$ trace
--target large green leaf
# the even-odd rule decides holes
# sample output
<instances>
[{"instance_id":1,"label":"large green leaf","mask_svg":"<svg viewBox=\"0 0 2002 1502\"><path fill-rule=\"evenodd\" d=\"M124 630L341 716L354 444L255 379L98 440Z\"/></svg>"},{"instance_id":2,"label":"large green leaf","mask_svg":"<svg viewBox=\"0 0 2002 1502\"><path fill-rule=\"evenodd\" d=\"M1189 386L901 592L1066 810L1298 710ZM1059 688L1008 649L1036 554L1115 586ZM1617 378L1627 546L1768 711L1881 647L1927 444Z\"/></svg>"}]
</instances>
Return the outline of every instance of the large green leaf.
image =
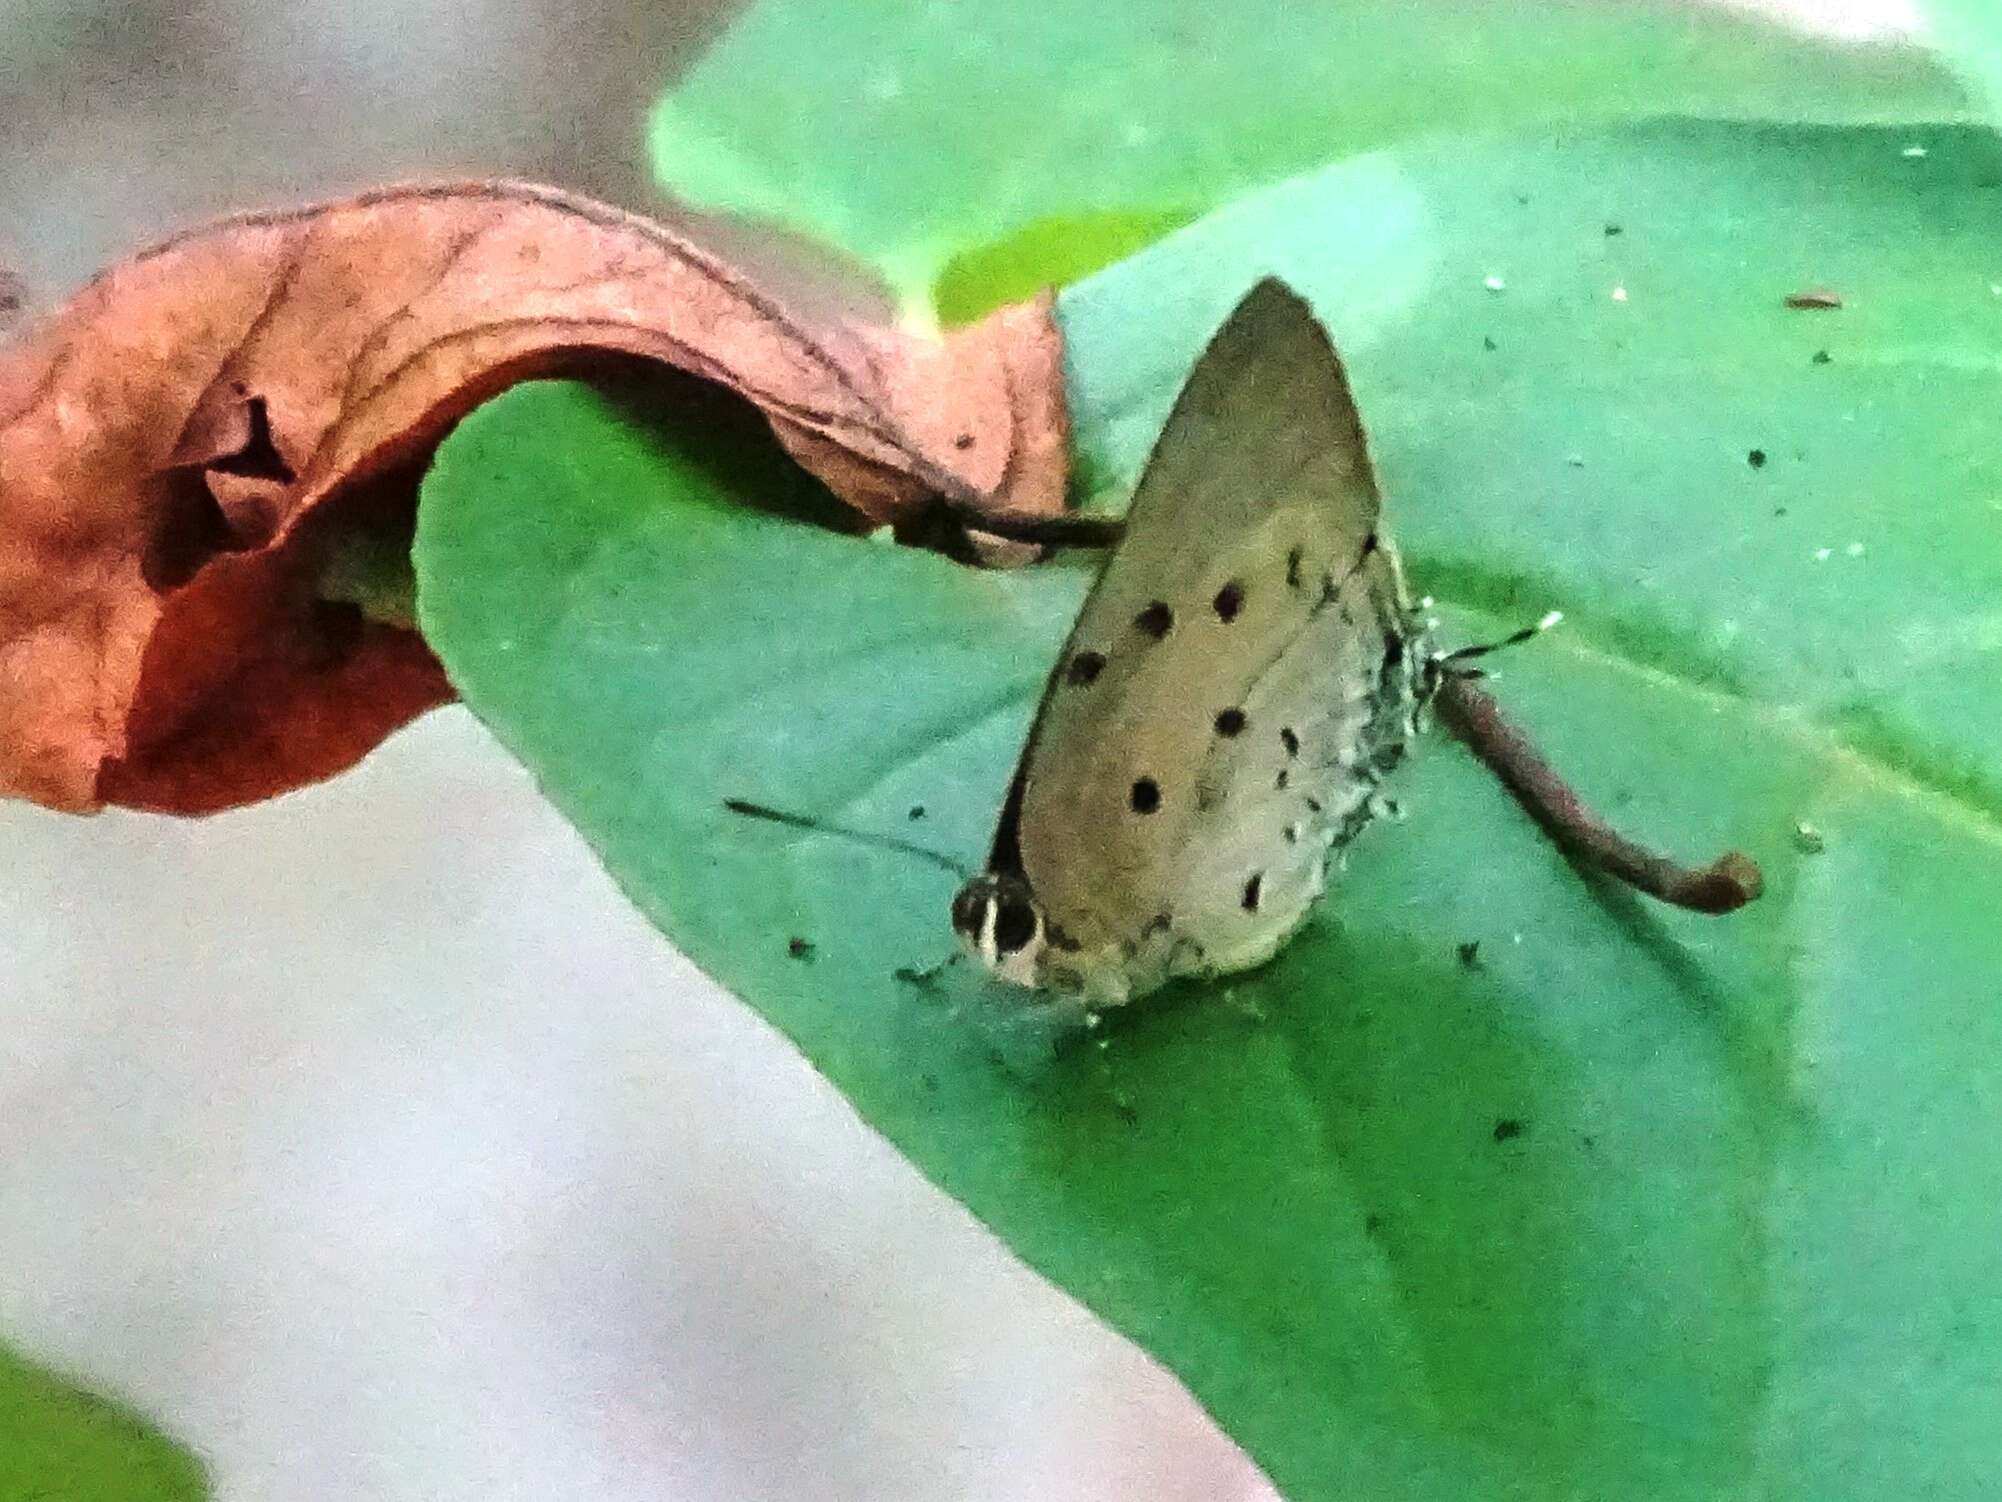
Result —
<instances>
[{"instance_id":1,"label":"large green leaf","mask_svg":"<svg viewBox=\"0 0 2002 1502\"><path fill-rule=\"evenodd\" d=\"M1250 200L1071 290L1061 302L1082 442L1110 487L1125 484L1201 338L1259 272L1280 270L1315 299L1347 351L1416 583L1440 596L1451 635L1488 635L1560 604L1573 621L1507 660L1502 693L1588 792L1632 829L1699 855L1741 841L1766 863L1767 897L1726 921L1666 912L1573 873L1458 747L1430 743L1404 780L1410 820L1368 834L1317 921L1271 967L1228 986L1177 988L1065 1047L959 965L928 990L896 975L944 957L952 876L888 847L737 819L720 800L745 796L978 860L1043 675L1089 574L1083 561L1001 576L826 533L742 503L780 495L779 460L648 424L629 406L569 385L523 388L470 418L443 450L419 510L421 616L473 708L530 764L640 905L682 946L786 1033L872 1124L1036 1266L1169 1364L1294 1499L1989 1497L2002 1445L2002 924L2002 602L1993 140L1980 132L1688 126L1469 146L1354 162ZM1784 294L1811 283L1840 290L1841 310L1789 311Z\"/></svg>"},{"instance_id":2,"label":"large green leaf","mask_svg":"<svg viewBox=\"0 0 2002 1502\"><path fill-rule=\"evenodd\" d=\"M656 108L652 137L657 176L670 191L704 208L760 215L844 248L877 266L910 302L936 295L947 316L961 316L1049 281L1068 281L1243 190L1342 156L1447 129L1504 130L1526 123L1670 113L1835 121L1953 118L1962 108L1959 92L1923 52L1896 45L1845 47L1686 0L1544 0L1529 10L1488 0L1246 0L1222 5L1176 0L1013 0L1005 5L966 0L760 0L745 11Z\"/></svg>"},{"instance_id":3,"label":"large green leaf","mask_svg":"<svg viewBox=\"0 0 2002 1502\"><path fill-rule=\"evenodd\" d=\"M120 1409L31 1365L4 1347L0 1347L0 1498L12 1502L197 1502L209 1492L199 1463Z\"/></svg>"},{"instance_id":4,"label":"large green leaf","mask_svg":"<svg viewBox=\"0 0 2002 1502\"><path fill-rule=\"evenodd\" d=\"M1931 30L1950 57L1954 58L1985 98L1990 120L2002 121L2002 9L1992 0L1922 0L1922 7L1931 21Z\"/></svg>"}]
</instances>

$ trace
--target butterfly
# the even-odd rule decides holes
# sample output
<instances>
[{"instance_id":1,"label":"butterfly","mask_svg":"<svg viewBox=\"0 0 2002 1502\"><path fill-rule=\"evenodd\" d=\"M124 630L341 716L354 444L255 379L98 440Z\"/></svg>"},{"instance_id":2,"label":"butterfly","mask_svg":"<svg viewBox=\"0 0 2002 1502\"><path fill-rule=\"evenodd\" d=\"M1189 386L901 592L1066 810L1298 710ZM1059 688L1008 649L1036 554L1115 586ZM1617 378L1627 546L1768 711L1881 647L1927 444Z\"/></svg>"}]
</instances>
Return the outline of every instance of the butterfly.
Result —
<instances>
[{"instance_id":1,"label":"butterfly","mask_svg":"<svg viewBox=\"0 0 2002 1502\"><path fill-rule=\"evenodd\" d=\"M1345 371L1328 334L1305 301L1281 281L1264 279L1240 301L1195 362L1140 477L1123 528L1050 674L999 820L986 868L957 891L950 912L959 939L996 977L1022 987L1077 996L1094 1008L1126 1003L1177 977L1226 975L1264 963L1300 928L1342 851L1384 806L1378 788L1403 759L1439 667L1382 521L1380 497Z\"/></svg>"}]
</instances>

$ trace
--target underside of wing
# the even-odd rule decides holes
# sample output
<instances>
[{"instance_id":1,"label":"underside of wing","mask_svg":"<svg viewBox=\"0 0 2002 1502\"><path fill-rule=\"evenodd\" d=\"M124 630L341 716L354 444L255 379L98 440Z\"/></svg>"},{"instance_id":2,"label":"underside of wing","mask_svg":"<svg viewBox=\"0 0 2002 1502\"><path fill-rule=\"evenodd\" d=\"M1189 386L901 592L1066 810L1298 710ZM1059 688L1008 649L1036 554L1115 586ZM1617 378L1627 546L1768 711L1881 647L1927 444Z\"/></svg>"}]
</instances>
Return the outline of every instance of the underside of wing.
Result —
<instances>
[{"instance_id":1,"label":"underside of wing","mask_svg":"<svg viewBox=\"0 0 2002 1502\"><path fill-rule=\"evenodd\" d=\"M1019 868L1042 903L1055 941L1093 950L1139 943L1190 902L1193 887L1217 902L1215 870L1236 869L1253 843L1284 840L1285 823L1251 800L1261 778L1261 801L1307 772L1272 760L1338 755L1362 732L1350 699L1379 683L1388 629L1405 630L1402 588L1393 552L1377 537L1378 498L1354 404L1335 349L1305 302L1271 280L1250 292L1205 349L1176 403L1136 490L1124 536L1090 595L1051 678L997 842L996 863ZM1289 756L1282 727L1302 742Z\"/></svg>"},{"instance_id":2,"label":"underside of wing","mask_svg":"<svg viewBox=\"0 0 2002 1502\"><path fill-rule=\"evenodd\" d=\"M1411 638L1412 626L1394 556L1378 548L1327 598L1249 689L1230 723L1234 734L1214 740L1196 784L1197 815L1176 870L1172 912L1173 969L1225 973L1259 963L1291 933L1326 886L1332 861L1378 807L1377 786L1403 757L1422 683L1422 643Z\"/></svg>"}]
</instances>

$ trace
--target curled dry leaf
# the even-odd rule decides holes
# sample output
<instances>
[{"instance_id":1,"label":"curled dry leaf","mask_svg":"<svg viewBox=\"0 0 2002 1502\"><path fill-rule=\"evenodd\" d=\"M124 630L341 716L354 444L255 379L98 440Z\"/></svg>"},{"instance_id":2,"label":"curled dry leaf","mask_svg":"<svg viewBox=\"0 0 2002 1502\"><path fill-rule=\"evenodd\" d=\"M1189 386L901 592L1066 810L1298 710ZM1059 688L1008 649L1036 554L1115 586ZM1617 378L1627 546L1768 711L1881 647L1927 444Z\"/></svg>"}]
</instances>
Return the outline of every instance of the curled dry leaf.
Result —
<instances>
[{"instance_id":1,"label":"curled dry leaf","mask_svg":"<svg viewBox=\"0 0 2002 1502\"><path fill-rule=\"evenodd\" d=\"M416 635L313 597L316 558L358 529L406 535L422 462L458 417L509 383L619 358L659 361L725 387L760 408L782 443L870 523L895 521L934 495L1031 512L1061 508L1067 448L1060 342L1046 302L1018 306L939 341L797 314L675 229L587 200L524 184L394 188L327 205L238 217L172 240L116 266L0 353L0 790L73 811L110 804L207 813L341 771L412 716L451 697L441 671Z\"/></svg>"}]
</instances>

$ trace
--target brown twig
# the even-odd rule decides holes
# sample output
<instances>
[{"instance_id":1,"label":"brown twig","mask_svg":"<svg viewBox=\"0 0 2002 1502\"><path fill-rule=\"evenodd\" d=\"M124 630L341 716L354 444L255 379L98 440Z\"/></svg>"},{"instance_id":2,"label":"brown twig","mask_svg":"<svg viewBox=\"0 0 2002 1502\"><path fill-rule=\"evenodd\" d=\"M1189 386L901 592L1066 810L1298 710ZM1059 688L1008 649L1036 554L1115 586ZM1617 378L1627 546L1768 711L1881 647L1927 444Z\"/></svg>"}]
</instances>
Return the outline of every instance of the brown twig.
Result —
<instances>
[{"instance_id":1,"label":"brown twig","mask_svg":"<svg viewBox=\"0 0 2002 1502\"><path fill-rule=\"evenodd\" d=\"M1740 852L1730 851L1703 868L1691 868L1648 850L1618 833L1591 809L1508 720L1494 699L1466 677L1448 675L1440 683L1435 700L1442 721L1491 769L1550 838L1570 856L1664 902L1696 912L1721 916L1760 896L1763 877L1757 864Z\"/></svg>"}]
</instances>

